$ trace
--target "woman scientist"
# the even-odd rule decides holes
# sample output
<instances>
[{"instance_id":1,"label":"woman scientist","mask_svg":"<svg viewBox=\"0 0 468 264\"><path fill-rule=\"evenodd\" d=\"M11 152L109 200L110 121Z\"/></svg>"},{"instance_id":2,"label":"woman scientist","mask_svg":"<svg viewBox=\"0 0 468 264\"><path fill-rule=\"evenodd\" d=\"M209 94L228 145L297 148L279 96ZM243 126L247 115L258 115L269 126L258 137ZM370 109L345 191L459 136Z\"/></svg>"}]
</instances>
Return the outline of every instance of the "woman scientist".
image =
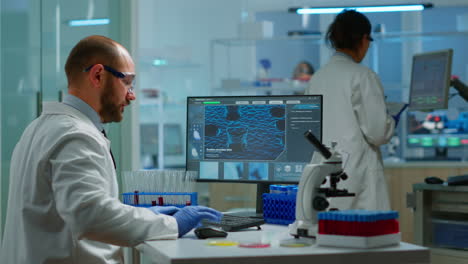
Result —
<instances>
[{"instance_id":1,"label":"woman scientist","mask_svg":"<svg viewBox=\"0 0 468 264\"><path fill-rule=\"evenodd\" d=\"M335 198L330 201L330 208L347 209L390 210L388 191L383 171L383 165L379 146L388 142L392 137L397 119L387 114L381 82L375 72L360 63L365 56L372 40L370 35L371 25L366 16L354 10L346 10L337 15L329 27L326 37L329 43L336 51L327 64L315 73L305 94L324 94L323 113L323 143L329 145L331 141L335 141L342 152L345 172L350 176L347 180L340 182L338 186L356 194L356 197Z\"/></svg>"}]
</instances>

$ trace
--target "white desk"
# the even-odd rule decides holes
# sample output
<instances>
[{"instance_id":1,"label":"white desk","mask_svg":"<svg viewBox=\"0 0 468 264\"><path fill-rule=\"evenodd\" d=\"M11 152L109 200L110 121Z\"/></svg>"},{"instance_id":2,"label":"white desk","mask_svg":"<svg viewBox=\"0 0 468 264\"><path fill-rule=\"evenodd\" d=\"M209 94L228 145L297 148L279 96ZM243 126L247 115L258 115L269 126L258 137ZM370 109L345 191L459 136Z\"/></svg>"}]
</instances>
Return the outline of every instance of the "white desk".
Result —
<instances>
[{"instance_id":1,"label":"white desk","mask_svg":"<svg viewBox=\"0 0 468 264\"><path fill-rule=\"evenodd\" d=\"M192 232L177 240L168 240L148 241L137 246L136 249L143 254L151 263L164 264L237 264L241 263L250 264L303 264L319 263L336 264L349 263L369 264L373 263L386 264L402 264L406 263L417 264L430 263L430 256L429 249L403 242L396 246L374 249L358 249L323 247L315 245L298 248L280 247L280 241L294 239L288 234L286 226L268 225L263 225L261 231L253 230L234 232L230 232L227 238L198 240ZM224 240L242 242L263 242L270 241L272 247L266 248L243 248L236 246L210 246L206 244L211 240ZM314 242L311 238L308 242Z\"/></svg>"}]
</instances>

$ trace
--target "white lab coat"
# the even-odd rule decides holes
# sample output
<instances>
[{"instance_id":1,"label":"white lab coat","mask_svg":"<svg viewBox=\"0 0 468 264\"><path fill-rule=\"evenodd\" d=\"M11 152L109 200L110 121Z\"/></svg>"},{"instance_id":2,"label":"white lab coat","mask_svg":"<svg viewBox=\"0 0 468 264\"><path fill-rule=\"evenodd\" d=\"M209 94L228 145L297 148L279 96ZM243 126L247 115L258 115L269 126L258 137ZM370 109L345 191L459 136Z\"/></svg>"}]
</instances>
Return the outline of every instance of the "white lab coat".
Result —
<instances>
[{"instance_id":1,"label":"white lab coat","mask_svg":"<svg viewBox=\"0 0 468 264\"><path fill-rule=\"evenodd\" d=\"M73 108L61 103L45 103L42 115L28 126L16 146L11 160L10 177L10 188L5 229L1 252L1 263L9 264L80 263L123 263L122 246L134 246L145 240L160 239L175 239L178 235L177 222L172 216L157 215L145 208L136 208L120 203L115 170L109 150L110 143L84 114Z\"/></svg>"},{"instance_id":2,"label":"white lab coat","mask_svg":"<svg viewBox=\"0 0 468 264\"><path fill-rule=\"evenodd\" d=\"M394 133L394 120L387 112L384 100L383 88L377 75L371 70L363 65L355 62L348 55L338 53L333 56L327 64L314 74L310 81L310 85L305 94L324 94L323 109L323 143L328 144L332 141L336 141L340 150L343 154L345 170L349 177L346 181L340 181L337 187L346 189L356 194L356 198L336 198L330 199L330 208L347 209L389 210L390 206L388 190L383 170L383 165L379 146L388 142Z\"/></svg>"}]
</instances>

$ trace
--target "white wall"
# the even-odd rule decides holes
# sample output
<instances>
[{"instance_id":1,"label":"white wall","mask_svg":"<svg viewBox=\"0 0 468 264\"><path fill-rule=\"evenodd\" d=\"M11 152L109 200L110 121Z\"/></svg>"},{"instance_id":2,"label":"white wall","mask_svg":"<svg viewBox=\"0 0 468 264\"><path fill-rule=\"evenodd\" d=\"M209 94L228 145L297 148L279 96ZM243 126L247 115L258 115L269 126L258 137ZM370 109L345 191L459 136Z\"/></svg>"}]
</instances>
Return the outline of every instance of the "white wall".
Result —
<instances>
[{"instance_id":1,"label":"white wall","mask_svg":"<svg viewBox=\"0 0 468 264\"><path fill-rule=\"evenodd\" d=\"M138 39L139 51L138 58L140 62L141 87L161 89L170 100L180 100L189 95L204 95L209 94L210 40L217 38L231 38L237 35L237 25L240 19L241 7L238 1L222 0L187 1L179 0L167 1L141 0L139 14L139 34ZM151 66L151 60L159 57L168 61L168 67L158 68Z\"/></svg>"}]
</instances>

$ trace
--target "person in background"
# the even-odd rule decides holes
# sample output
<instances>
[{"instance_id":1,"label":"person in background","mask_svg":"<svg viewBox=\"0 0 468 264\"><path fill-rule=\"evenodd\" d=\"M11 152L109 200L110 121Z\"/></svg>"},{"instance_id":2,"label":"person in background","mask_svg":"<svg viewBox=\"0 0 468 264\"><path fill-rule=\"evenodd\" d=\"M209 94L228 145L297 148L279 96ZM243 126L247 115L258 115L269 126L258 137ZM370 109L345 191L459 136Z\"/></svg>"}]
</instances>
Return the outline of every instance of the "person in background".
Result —
<instances>
[{"instance_id":1,"label":"person in background","mask_svg":"<svg viewBox=\"0 0 468 264\"><path fill-rule=\"evenodd\" d=\"M45 102L42 114L27 127L14 150L11 161L9 195L5 229L1 252L1 262L14 264L47 263L124 263L122 246L132 247L146 240L163 239L175 239L187 233L203 219L218 221L221 215L217 210L201 206L188 206L181 209L155 207L148 209L129 206L119 202L115 165L110 149L110 142L105 136L103 123L121 122L125 108L136 98L133 86L135 65L130 55L122 45L104 36L90 36L81 40L72 50L66 62L65 70L68 81L68 93L62 102Z\"/></svg>"},{"instance_id":2,"label":"person in background","mask_svg":"<svg viewBox=\"0 0 468 264\"><path fill-rule=\"evenodd\" d=\"M343 155L344 169L349 176L347 180L340 182L338 186L356 194L355 197L334 198L330 200L330 208L347 209L390 210L388 189L383 169L383 164L379 147L389 141L393 135L399 116L392 117L387 113L381 81L375 72L360 63L364 58L372 41L371 32L371 24L366 16L354 10L345 10L338 14L329 27L326 36L327 40L336 51L328 63L314 74L305 93L310 94L324 94L323 111L323 143L328 145L334 140Z\"/></svg>"},{"instance_id":3,"label":"person in background","mask_svg":"<svg viewBox=\"0 0 468 264\"><path fill-rule=\"evenodd\" d=\"M309 62L305 61L300 61L302 62L298 63L293 72L293 76L292 77L293 80L305 81L309 81L311 77L314 73L314 68Z\"/></svg>"}]
</instances>

